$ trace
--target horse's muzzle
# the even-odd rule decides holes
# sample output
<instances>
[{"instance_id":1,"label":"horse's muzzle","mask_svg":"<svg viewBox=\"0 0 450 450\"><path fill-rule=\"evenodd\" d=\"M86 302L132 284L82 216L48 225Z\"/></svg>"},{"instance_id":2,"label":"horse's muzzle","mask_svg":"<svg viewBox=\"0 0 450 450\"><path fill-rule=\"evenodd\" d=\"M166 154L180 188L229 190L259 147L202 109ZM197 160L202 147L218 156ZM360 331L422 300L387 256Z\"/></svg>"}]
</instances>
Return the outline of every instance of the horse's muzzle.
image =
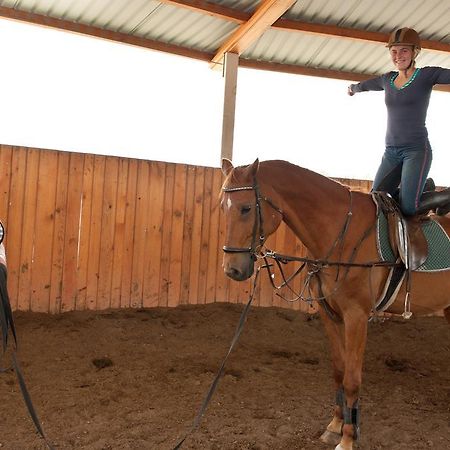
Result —
<instances>
[{"instance_id":1,"label":"horse's muzzle","mask_svg":"<svg viewBox=\"0 0 450 450\"><path fill-rule=\"evenodd\" d=\"M241 264L236 264L236 261L233 262L229 261L224 261L224 271L227 276L236 281L242 281L246 280L252 276L254 271L254 262L253 258L247 257L249 258L245 258L245 263Z\"/></svg>"}]
</instances>

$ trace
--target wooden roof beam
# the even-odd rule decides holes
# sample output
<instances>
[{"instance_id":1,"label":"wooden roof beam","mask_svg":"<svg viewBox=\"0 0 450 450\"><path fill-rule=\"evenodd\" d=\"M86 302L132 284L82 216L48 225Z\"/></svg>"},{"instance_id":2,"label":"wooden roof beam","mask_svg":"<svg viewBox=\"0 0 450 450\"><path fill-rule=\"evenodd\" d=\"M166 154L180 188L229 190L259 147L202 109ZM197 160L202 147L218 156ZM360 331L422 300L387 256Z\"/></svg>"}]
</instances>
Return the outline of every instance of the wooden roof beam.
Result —
<instances>
[{"instance_id":1,"label":"wooden roof beam","mask_svg":"<svg viewBox=\"0 0 450 450\"><path fill-rule=\"evenodd\" d=\"M295 0L263 0L248 21L239 26L235 32L223 43L211 61L212 68L218 64L222 64L225 53L234 53L240 55L250 46L280 17L294 4Z\"/></svg>"},{"instance_id":2,"label":"wooden roof beam","mask_svg":"<svg viewBox=\"0 0 450 450\"><path fill-rule=\"evenodd\" d=\"M360 40L368 42L386 43L389 37L388 33L375 32L318 23L305 22L282 18L280 18L272 24L272 28L291 32L294 31L332 37ZM178 7L183 7L194 11L239 24L245 23L251 18L251 14L234 9L217 5L207 1L195 0L160 0L164 3L171 4ZM450 53L450 44L437 41L426 40L422 40L422 48L430 50L439 51Z\"/></svg>"},{"instance_id":3,"label":"wooden roof beam","mask_svg":"<svg viewBox=\"0 0 450 450\"><path fill-rule=\"evenodd\" d=\"M249 68L267 71L273 71L277 72L318 77L359 82L375 77L373 73L369 74L357 73L309 67L296 65L284 64L243 59L239 59L239 66ZM450 92L450 85L435 85L434 90Z\"/></svg>"},{"instance_id":4,"label":"wooden roof beam","mask_svg":"<svg viewBox=\"0 0 450 450\"><path fill-rule=\"evenodd\" d=\"M389 38L389 33L374 32L349 28L340 27L333 25L329 25L297 21L286 19L281 19L273 24L273 28L292 32L293 31L325 36L358 40L369 42L387 43ZM450 44L437 41L425 40L421 40L422 48L425 49L450 53Z\"/></svg>"},{"instance_id":5,"label":"wooden roof beam","mask_svg":"<svg viewBox=\"0 0 450 450\"><path fill-rule=\"evenodd\" d=\"M210 61L213 55L212 53L191 49L136 36L134 36L124 33L107 30L79 23L24 11L7 7L0 7L0 17L55 29L72 32L126 44L178 55L206 61Z\"/></svg>"},{"instance_id":6,"label":"wooden roof beam","mask_svg":"<svg viewBox=\"0 0 450 450\"><path fill-rule=\"evenodd\" d=\"M176 7L184 8L192 11L212 16L216 18L241 24L248 21L252 14L241 11L204 0L160 0L161 3L172 5Z\"/></svg>"}]
</instances>

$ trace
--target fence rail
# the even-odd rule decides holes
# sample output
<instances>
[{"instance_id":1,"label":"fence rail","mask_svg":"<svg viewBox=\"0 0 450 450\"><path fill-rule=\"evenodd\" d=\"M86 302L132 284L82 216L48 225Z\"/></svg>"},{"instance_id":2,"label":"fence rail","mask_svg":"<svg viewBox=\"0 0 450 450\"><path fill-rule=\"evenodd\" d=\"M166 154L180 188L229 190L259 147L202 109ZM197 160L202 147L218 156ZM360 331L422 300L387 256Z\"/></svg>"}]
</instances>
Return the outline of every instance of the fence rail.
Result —
<instances>
[{"instance_id":1,"label":"fence rail","mask_svg":"<svg viewBox=\"0 0 450 450\"><path fill-rule=\"evenodd\" d=\"M106 156L73 153L0 145L0 217L6 228L5 244L8 262L8 285L13 309L53 313L75 310L133 307L176 306L182 304L200 304L212 302L246 302L251 282L236 283L225 277L221 266L224 224L218 201L222 180L220 169ZM288 228L282 225L267 243L281 253L305 256L305 249ZM286 306L307 311L309 306L299 303L287 304L273 293L267 277L261 276L255 301L259 306ZM370 183L366 181L340 180L356 189L367 191ZM299 289L301 280L296 280L295 285Z\"/></svg>"}]
</instances>

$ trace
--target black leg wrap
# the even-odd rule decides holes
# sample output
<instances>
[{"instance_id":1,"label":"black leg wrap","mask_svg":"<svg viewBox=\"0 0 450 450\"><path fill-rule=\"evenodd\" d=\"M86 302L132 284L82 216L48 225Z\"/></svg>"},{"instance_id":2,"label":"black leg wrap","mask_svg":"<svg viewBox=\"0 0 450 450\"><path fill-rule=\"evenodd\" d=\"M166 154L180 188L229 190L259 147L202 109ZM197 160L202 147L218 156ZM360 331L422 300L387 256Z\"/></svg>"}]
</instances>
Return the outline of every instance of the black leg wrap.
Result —
<instances>
[{"instance_id":1,"label":"black leg wrap","mask_svg":"<svg viewBox=\"0 0 450 450\"><path fill-rule=\"evenodd\" d=\"M354 429L354 438L355 440L359 439L360 430L359 425L360 419L359 404L358 400L354 403L352 408L349 408L345 402L343 408L343 412L344 424L353 425Z\"/></svg>"}]
</instances>

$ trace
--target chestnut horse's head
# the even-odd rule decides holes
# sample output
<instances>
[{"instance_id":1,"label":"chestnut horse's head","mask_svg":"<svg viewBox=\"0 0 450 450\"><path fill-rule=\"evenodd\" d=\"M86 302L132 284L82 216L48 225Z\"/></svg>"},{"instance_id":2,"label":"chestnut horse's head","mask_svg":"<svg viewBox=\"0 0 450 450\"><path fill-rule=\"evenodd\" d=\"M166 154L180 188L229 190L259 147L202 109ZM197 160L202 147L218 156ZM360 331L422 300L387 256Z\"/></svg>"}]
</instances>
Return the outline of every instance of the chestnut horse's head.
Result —
<instances>
[{"instance_id":1,"label":"chestnut horse's head","mask_svg":"<svg viewBox=\"0 0 450 450\"><path fill-rule=\"evenodd\" d=\"M267 237L277 229L282 219L282 212L273 202L266 192L261 192L267 187L263 180L258 180L259 160L248 166L234 168L229 160L223 159L222 170L226 178L222 188L221 205L225 218L226 226L223 265L226 275L237 281L243 281L252 276L254 269L254 263Z\"/></svg>"}]
</instances>

